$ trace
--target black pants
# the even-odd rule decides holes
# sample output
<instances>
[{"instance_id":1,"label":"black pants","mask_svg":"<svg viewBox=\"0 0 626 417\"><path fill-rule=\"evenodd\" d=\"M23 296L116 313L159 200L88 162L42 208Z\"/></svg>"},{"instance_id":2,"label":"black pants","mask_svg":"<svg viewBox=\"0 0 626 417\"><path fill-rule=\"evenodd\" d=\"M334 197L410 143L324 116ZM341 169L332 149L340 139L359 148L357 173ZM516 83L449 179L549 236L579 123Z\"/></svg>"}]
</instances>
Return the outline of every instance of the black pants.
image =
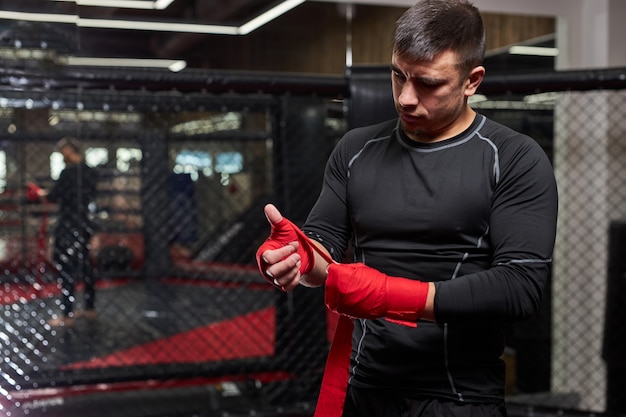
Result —
<instances>
[{"instance_id":1,"label":"black pants","mask_svg":"<svg viewBox=\"0 0 626 417\"><path fill-rule=\"evenodd\" d=\"M342 417L506 417L507 413L504 403L495 403L477 404L444 400L432 398L412 398L400 394L375 390L356 388L349 385Z\"/></svg>"},{"instance_id":2,"label":"black pants","mask_svg":"<svg viewBox=\"0 0 626 417\"><path fill-rule=\"evenodd\" d=\"M63 315L68 316L73 312L73 306L75 299L75 289L78 282L82 281L85 286L84 295L85 309L90 310L94 309L95 303L95 280L93 268L89 255L89 245L90 235L83 233L77 233L73 235L69 234L57 235L55 239L54 254L54 262L60 276L62 295L62 302L61 307Z\"/></svg>"}]
</instances>

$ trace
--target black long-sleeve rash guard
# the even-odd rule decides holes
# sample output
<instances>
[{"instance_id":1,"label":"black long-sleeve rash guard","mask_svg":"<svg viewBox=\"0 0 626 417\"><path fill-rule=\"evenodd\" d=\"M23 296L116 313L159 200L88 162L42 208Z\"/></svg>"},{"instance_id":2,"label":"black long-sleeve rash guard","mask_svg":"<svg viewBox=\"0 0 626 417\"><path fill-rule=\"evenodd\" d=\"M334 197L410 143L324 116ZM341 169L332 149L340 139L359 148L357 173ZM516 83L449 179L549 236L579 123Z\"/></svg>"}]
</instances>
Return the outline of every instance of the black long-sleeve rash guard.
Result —
<instances>
[{"instance_id":1,"label":"black long-sleeve rash guard","mask_svg":"<svg viewBox=\"0 0 626 417\"><path fill-rule=\"evenodd\" d=\"M350 383L360 386L386 388L465 401L489 401L503 398L504 367L500 357L504 349L505 323L526 318L537 310L549 272L556 231L557 193L552 167L545 153L534 140L477 114L471 126L459 136L435 143L417 143L406 137L395 120L349 131L339 143L327 163L322 191L303 228L310 237L321 242L336 260L341 261L351 241L355 261L362 262L389 275L436 282L435 312L437 323L419 322L417 329L383 320L357 320L354 333Z\"/></svg>"}]
</instances>

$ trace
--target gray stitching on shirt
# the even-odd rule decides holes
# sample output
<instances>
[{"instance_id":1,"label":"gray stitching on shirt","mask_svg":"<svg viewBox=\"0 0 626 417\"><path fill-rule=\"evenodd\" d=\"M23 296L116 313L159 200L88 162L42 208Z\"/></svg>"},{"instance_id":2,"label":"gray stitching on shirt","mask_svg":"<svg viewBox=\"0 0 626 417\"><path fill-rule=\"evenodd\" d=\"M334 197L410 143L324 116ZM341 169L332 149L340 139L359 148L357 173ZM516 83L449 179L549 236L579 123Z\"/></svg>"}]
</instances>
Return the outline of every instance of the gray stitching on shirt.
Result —
<instances>
[{"instance_id":1,"label":"gray stitching on shirt","mask_svg":"<svg viewBox=\"0 0 626 417\"><path fill-rule=\"evenodd\" d=\"M356 369L360 363L359 361L359 357L361 352L361 348L364 340L367 329L366 322L368 321L365 319L359 319L362 329L362 333L361 337L357 346L357 351L355 355L355 364L352 368L348 381L348 384L350 384L355 374Z\"/></svg>"},{"instance_id":2,"label":"gray stitching on shirt","mask_svg":"<svg viewBox=\"0 0 626 417\"><path fill-rule=\"evenodd\" d=\"M552 262L552 258L543 259L529 258L527 259L516 259L505 262L501 262L496 264L497 265L520 264L525 263L550 263Z\"/></svg>"},{"instance_id":3,"label":"gray stitching on shirt","mask_svg":"<svg viewBox=\"0 0 626 417\"><path fill-rule=\"evenodd\" d=\"M351 167L355 161L359 158L362 153L369 144L389 139L389 136L388 136L380 138L372 139L366 142L360 150L349 160L348 167L348 175L346 176L350 177L351 169Z\"/></svg>"}]
</instances>

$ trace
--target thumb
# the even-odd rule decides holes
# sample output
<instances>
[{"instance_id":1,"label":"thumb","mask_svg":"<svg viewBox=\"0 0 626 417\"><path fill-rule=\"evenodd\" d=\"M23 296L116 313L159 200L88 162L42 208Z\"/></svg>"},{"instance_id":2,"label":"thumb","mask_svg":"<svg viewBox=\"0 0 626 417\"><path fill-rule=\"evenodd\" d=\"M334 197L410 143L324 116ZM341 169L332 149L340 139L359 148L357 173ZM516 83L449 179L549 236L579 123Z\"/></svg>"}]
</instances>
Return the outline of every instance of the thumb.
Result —
<instances>
[{"instance_id":1,"label":"thumb","mask_svg":"<svg viewBox=\"0 0 626 417\"><path fill-rule=\"evenodd\" d=\"M271 225L275 225L282 221L283 220L283 216L282 215L276 207L272 204L267 204L264 209L265 215Z\"/></svg>"}]
</instances>

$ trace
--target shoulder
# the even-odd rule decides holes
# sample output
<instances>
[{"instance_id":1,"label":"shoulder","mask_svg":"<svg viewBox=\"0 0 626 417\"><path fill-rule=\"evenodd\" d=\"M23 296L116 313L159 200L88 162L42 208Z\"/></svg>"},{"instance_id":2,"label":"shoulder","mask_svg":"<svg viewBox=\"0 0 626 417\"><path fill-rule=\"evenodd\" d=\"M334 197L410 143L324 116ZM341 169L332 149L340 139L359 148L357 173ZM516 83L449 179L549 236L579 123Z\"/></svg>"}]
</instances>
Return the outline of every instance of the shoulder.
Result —
<instances>
[{"instance_id":1,"label":"shoulder","mask_svg":"<svg viewBox=\"0 0 626 417\"><path fill-rule=\"evenodd\" d=\"M484 124L479 130L480 137L489 142L495 151L498 177L502 180L501 184L509 184L525 177L524 181L531 181L538 180L545 183L555 181L552 164L546 150L533 138L501 124L486 118Z\"/></svg>"},{"instance_id":2,"label":"shoulder","mask_svg":"<svg viewBox=\"0 0 626 417\"><path fill-rule=\"evenodd\" d=\"M388 121L372 125L351 129L344 135L337 145L337 149L349 155L353 155L361 151L367 144L388 139L392 136L398 121L396 118Z\"/></svg>"},{"instance_id":3,"label":"shoulder","mask_svg":"<svg viewBox=\"0 0 626 417\"><path fill-rule=\"evenodd\" d=\"M517 143L523 143L534 140L529 136L519 132L505 125L495 121L483 115L478 116L484 119L479 129L479 133L485 138L499 144L507 143L513 141L517 141Z\"/></svg>"},{"instance_id":4,"label":"shoulder","mask_svg":"<svg viewBox=\"0 0 626 417\"><path fill-rule=\"evenodd\" d=\"M484 118L484 121L478 130L478 133L482 139L491 143L493 147L497 149L502 156L507 155L513 156L528 153L533 154L539 157L546 157L545 152L536 140L529 136L488 118L484 116L480 116Z\"/></svg>"},{"instance_id":5,"label":"shoulder","mask_svg":"<svg viewBox=\"0 0 626 417\"><path fill-rule=\"evenodd\" d=\"M351 140L367 140L375 138L384 137L389 137L397 126L398 119L392 119L387 121L376 124L360 127L354 128L350 130L344 135L344 139Z\"/></svg>"}]
</instances>

